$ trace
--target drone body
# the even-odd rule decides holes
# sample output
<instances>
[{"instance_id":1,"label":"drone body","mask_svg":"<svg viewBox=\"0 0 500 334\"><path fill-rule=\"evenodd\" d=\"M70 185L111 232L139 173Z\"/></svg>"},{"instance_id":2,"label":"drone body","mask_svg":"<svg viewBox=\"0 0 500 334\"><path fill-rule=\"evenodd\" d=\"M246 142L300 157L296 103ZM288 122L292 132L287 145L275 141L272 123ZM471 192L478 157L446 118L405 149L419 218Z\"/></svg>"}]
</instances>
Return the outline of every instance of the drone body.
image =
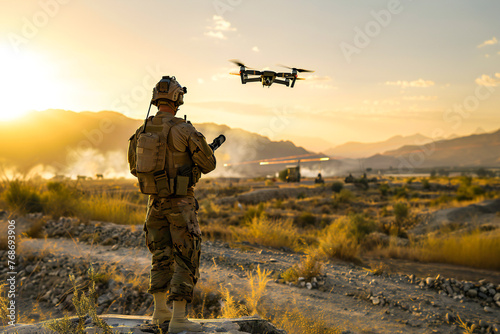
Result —
<instances>
[{"instance_id":1,"label":"drone body","mask_svg":"<svg viewBox=\"0 0 500 334\"><path fill-rule=\"evenodd\" d=\"M304 72L315 72L308 70L295 68L291 68L286 66L283 66L291 69L291 72L276 72L268 70L260 71L251 69L247 69L244 64L236 60L232 60L230 61L241 67L239 73L229 73L235 75L239 75L241 79L241 83L245 84L248 82L261 82L263 86L270 87L273 83L282 84L288 87L293 88L296 80L306 80L303 78L299 78L297 73ZM253 76L255 77L248 77ZM282 78L284 79L277 79Z\"/></svg>"}]
</instances>

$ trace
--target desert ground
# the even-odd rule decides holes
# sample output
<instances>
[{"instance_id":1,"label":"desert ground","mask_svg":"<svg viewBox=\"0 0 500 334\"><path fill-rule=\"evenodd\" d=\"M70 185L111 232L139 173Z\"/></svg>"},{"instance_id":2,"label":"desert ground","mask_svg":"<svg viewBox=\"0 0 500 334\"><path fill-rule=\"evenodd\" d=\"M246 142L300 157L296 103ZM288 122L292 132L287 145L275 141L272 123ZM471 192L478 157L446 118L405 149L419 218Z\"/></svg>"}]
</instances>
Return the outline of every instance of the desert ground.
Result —
<instances>
[{"instance_id":1,"label":"desert ground","mask_svg":"<svg viewBox=\"0 0 500 334\"><path fill-rule=\"evenodd\" d=\"M203 179L196 187L203 238L200 279L189 311L192 318L233 318L256 314L289 333L497 333L500 327L500 178L494 177L480 178L468 175L453 177L377 177L371 182L344 183L344 178L327 178L323 184L315 184L311 178L298 183L288 183L273 179ZM77 298L94 293L96 314L151 315L153 306L152 296L146 293L151 257L144 243L143 224L147 198L138 192L137 185L130 180L64 180L47 182L42 180L20 180L2 183L2 237L10 221L16 221L16 254L18 323L33 323L75 314ZM5 283L9 270L5 260L0 265L0 280ZM7 258L7 249L3 239L0 257ZM6 290L4 285L2 293L3 304Z\"/></svg>"}]
</instances>

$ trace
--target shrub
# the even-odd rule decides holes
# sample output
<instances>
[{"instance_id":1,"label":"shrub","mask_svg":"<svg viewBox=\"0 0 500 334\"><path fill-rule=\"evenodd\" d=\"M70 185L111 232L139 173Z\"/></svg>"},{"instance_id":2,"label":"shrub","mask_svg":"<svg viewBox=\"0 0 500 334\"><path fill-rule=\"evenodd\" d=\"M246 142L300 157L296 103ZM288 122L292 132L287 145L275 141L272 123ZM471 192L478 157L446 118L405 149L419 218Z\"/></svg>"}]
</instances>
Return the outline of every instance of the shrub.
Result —
<instances>
[{"instance_id":1,"label":"shrub","mask_svg":"<svg viewBox=\"0 0 500 334\"><path fill-rule=\"evenodd\" d=\"M271 247L278 248L285 247L293 250L299 246L299 233L297 229L293 224L291 220L271 220L264 216L259 217L254 217L249 223L249 224L236 233L237 238L241 241L245 241Z\"/></svg>"},{"instance_id":2,"label":"shrub","mask_svg":"<svg viewBox=\"0 0 500 334\"><path fill-rule=\"evenodd\" d=\"M315 225L317 220L315 216L310 212L304 212L299 215L300 216L295 217L294 221L295 225L302 228L307 227L313 226Z\"/></svg>"},{"instance_id":3,"label":"shrub","mask_svg":"<svg viewBox=\"0 0 500 334\"><path fill-rule=\"evenodd\" d=\"M396 202L398 203L394 204L394 213L396 220L401 222L408 217L409 213L409 208L407 204L403 202Z\"/></svg>"},{"instance_id":4,"label":"shrub","mask_svg":"<svg viewBox=\"0 0 500 334\"><path fill-rule=\"evenodd\" d=\"M323 263L319 261L317 256L310 255L301 259L301 261L288 269L282 274L282 278L286 281L291 282L297 282L299 277L304 277L308 281L317 276L322 275L323 269Z\"/></svg>"},{"instance_id":5,"label":"shrub","mask_svg":"<svg viewBox=\"0 0 500 334\"><path fill-rule=\"evenodd\" d=\"M331 188L333 192L338 193L342 190L344 185L343 183L339 181L334 181L331 187Z\"/></svg>"},{"instance_id":6,"label":"shrub","mask_svg":"<svg viewBox=\"0 0 500 334\"><path fill-rule=\"evenodd\" d=\"M454 199L450 196L446 195L442 195L437 198L432 200L431 199L430 205L433 206L437 206L441 204L445 204L450 202Z\"/></svg>"},{"instance_id":7,"label":"shrub","mask_svg":"<svg viewBox=\"0 0 500 334\"><path fill-rule=\"evenodd\" d=\"M60 182L47 182L47 192L44 193L42 197L44 205L44 212L51 215L53 218L57 218L61 216L73 216L77 214L81 195L76 189L70 188L67 184Z\"/></svg>"},{"instance_id":8,"label":"shrub","mask_svg":"<svg viewBox=\"0 0 500 334\"><path fill-rule=\"evenodd\" d=\"M391 189L389 185L387 183L383 183L379 185L379 191L381 195L385 197L386 196L390 193Z\"/></svg>"},{"instance_id":9,"label":"shrub","mask_svg":"<svg viewBox=\"0 0 500 334\"><path fill-rule=\"evenodd\" d=\"M4 194L5 200L12 210L16 210L22 213L42 212L43 210L42 200L39 191L31 184L27 182L19 180L8 181L8 187Z\"/></svg>"},{"instance_id":10,"label":"shrub","mask_svg":"<svg viewBox=\"0 0 500 334\"><path fill-rule=\"evenodd\" d=\"M407 188L405 187L396 187L394 190L394 196L397 198L407 198L408 196Z\"/></svg>"},{"instance_id":11,"label":"shrub","mask_svg":"<svg viewBox=\"0 0 500 334\"><path fill-rule=\"evenodd\" d=\"M265 207L264 203L260 203L256 206L250 206L245 213L243 217L243 220L246 221L250 221L255 218L259 218L265 215Z\"/></svg>"},{"instance_id":12,"label":"shrub","mask_svg":"<svg viewBox=\"0 0 500 334\"><path fill-rule=\"evenodd\" d=\"M350 190L346 189L342 189L339 193L335 195L334 200L335 202L340 203L349 203L354 199L354 195L353 194Z\"/></svg>"},{"instance_id":13,"label":"shrub","mask_svg":"<svg viewBox=\"0 0 500 334\"><path fill-rule=\"evenodd\" d=\"M428 179L424 178L423 180L422 178L421 184L422 182L422 186L424 190L430 190L431 188L430 183Z\"/></svg>"},{"instance_id":14,"label":"shrub","mask_svg":"<svg viewBox=\"0 0 500 334\"><path fill-rule=\"evenodd\" d=\"M457 194L456 198L460 201L465 200L471 200L478 196L485 194L486 191L481 187L477 185L465 185L468 183L462 183L457 190Z\"/></svg>"},{"instance_id":15,"label":"shrub","mask_svg":"<svg viewBox=\"0 0 500 334\"><path fill-rule=\"evenodd\" d=\"M368 234L375 231L376 227L375 223L364 216L360 214L353 214L348 216L342 217L336 220L322 232L319 238L319 244L318 249L320 253L328 257L337 258L344 260L359 262L358 255L361 240Z\"/></svg>"}]
</instances>

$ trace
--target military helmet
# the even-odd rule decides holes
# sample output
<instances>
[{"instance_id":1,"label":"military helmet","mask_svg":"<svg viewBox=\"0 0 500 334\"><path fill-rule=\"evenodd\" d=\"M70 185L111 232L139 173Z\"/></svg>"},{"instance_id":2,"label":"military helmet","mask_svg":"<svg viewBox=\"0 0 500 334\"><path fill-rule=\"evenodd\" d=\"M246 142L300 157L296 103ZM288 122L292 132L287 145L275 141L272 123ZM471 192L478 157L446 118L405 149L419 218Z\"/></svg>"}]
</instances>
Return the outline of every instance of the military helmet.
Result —
<instances>
[{"instance_id":1,"label":"military helmet","mask_svg":"<svg viewBox=\"0 0 500 334\"><path fill-rule=\"evenodd\" d=\"M166 99L167 100L173 101L177 107L183 104L183 98L180 96L187 93L187 88L183 87L179 84L174 76L163 76L161 80L157 83L153 90L152 98L151 103L156 106L158 106L161 104L166 103Z\"/></svg>"}]
</instances>

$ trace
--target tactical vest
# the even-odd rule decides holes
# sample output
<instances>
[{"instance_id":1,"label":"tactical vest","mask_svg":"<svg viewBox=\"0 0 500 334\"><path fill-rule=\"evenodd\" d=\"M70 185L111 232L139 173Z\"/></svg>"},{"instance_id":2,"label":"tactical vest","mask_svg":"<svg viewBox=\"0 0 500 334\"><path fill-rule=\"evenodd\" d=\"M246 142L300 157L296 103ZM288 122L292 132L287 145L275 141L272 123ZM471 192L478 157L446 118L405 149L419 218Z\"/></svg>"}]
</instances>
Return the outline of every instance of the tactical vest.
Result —
<instances>
[{"instance_id":1,"label":"tactical vest","mask_svg":"<svg viewBox=\"0 0 500 334\"><path fill-rule=\"evenodd\" d=\"M190 179L193 163L188 150L181 152L176 150L173 144L172 134L171 129L176 125L185 121L176 118L168 120L160 117L150 117L146 125L145 131L140 132L137 137L136 154L136 170L139 183L140 191L145 194L154 195L161 197L167 197L173 195L187 195L188 186L191 186Z\"/></svg>"}]
</instances>

